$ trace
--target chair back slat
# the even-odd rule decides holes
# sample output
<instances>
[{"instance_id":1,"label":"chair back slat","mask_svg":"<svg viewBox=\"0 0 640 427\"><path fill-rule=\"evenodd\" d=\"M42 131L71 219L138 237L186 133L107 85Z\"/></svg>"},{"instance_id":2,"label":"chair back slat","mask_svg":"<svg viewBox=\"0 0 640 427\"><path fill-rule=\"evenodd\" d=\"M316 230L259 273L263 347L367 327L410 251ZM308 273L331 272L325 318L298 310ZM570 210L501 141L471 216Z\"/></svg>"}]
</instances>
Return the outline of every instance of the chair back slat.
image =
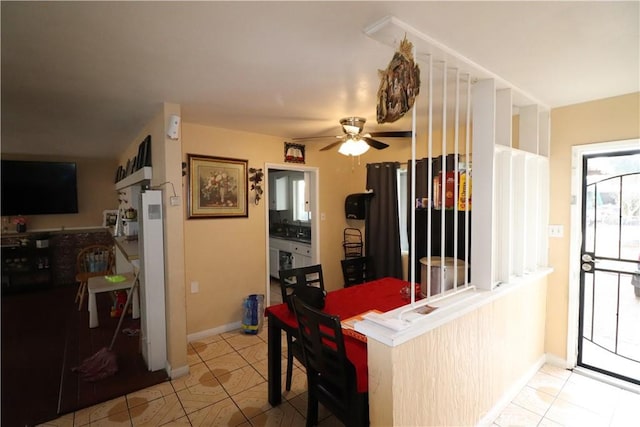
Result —
<instances>
[{"instance_id":1,"label":"chair back slat","mask_svg":"<svg viewBox=\"0 0 640 427\"><path fill-rule=\"evenodd\" d=\"M279 270L279 279L283 302L286 302L291 312L293 312L294 308L291 302L291 296L297 286L310 286L317 287L324 290L324 284L321 264L291 269Z\"/></svg>"},{"instance_id":2,"label":"chair back slat","mask_svg":"<svg viewBox=\"0 0 640 427\"><path fill-rule=\"evenodd\" d=\"M356 284L360 284L375 279L375 269L373 263L372 257L368 256L362 256L364 257L349 258L342 260L341 263L344 281L344 287L348 287Z\"/></svg>"},{"instance_id":3,"label":"chair back slat","mask_svg":"<svg viewBox=\"0 0 640 427\"><path fill-rule=\"evenodd\" d=\"M77 256L77 273L85 275L86 277L113 274L115 263L115 256L113 246L101 245L92 245L82 249Z\"/></svg>"}]
</instances>

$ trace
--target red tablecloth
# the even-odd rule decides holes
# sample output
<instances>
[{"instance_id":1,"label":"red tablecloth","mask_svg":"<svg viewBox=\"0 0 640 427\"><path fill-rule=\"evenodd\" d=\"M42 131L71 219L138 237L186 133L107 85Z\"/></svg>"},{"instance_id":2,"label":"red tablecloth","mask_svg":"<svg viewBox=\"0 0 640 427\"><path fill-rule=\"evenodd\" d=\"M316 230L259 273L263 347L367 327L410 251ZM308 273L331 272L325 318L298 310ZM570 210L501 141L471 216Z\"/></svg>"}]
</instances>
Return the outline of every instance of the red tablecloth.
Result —
<instances>
[{"instance_id":1,"label":"red tablecloth","mask_svg":"<svg viewBox=\"0 0 640 427\"><path fill-rule=\"evenodd\" d=\"M327 293L324 311L330 314L337 315L343 320L374 309L384 312L406 305L409 301L401 296L400 289L409 283L399 279L389 277ZM356 369L358 392L366 392L368 388L367 344L345 334L345 345L347 356ZM294 314L289 311L288 306L284 303L266 308L266 313L276 317L280 320L293 328L297 328L297 322Z\"/></svg>"}]
</instances>

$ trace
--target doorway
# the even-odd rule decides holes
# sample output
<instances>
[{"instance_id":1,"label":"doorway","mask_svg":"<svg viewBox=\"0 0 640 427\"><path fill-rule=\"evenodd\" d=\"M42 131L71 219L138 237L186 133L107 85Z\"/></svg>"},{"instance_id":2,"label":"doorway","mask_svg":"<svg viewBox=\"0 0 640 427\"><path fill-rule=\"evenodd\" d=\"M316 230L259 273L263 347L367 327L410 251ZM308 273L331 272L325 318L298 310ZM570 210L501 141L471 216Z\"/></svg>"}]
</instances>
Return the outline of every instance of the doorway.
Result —
<instances>
[{"instance_id":1,"label":"doorway","mask_svg":"<svg viewBox=\"0 0 640 427\"><path fill-rule=\"evenodd\" d=\"M279 164L265 163L265 170L265 202L266 234L265 238L266 256L266 304L270 306L273 294L278 303L279 282L271 277L271 269L279 269L281 259L279 254L289 255L283 261L290 263L294 269L300 261L305 265L320 264L319 248L320 244L319 179L319 171L317 167L310 167L294 164ZM277 223L288 223L287 231L296 231L303 234L288 235L284 237L296 239L303 245L295 245L288 249L282 248L272 248L270 244L270 237L272 237L274 213L278 219ZM288 195L283 202L275 193L276 188L287 187ZM309 253L304 249L304 253L291 253L303 248L311 248ZM280 175L287 178L283 180L279 180ZM294 175L296 179L288 179Z\"/></svg>"},{"instance_id":2,"label":"doorway","mask_svg":"<svg viewBox=\"0 0 640 427\"><path fill-rule=\"evenodd\" d=\"M579 265L579 318L577 338L577 365L601 373L635 383L640 385L640 149L636 149L582 153L581 194L581 237Z\"/></svg>"}]
</instances>

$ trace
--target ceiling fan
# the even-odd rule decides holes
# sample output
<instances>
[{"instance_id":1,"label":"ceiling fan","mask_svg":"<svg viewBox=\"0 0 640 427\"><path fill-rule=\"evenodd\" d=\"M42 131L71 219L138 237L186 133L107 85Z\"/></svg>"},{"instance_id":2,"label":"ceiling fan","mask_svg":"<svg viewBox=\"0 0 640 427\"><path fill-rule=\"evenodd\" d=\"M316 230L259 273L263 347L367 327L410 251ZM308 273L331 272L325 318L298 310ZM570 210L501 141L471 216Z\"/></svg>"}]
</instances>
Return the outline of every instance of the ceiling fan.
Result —
<instances>
[{"instance_id":1,"label":"ceiling fan","mask_svg":"<svg viewBox=\"0 0 640 427\"><path fill-rule=\"evenodd\" d=\"M336 138L339 140L320 149L320 151L325 151L331 149L341 143L339 150L340 154L356 156L364 153L371 147L381 150L390 146L383 142L373 138L374 137L380 138L399 137L411 137L412 131L395 131L375 132L364 134L362 132L366 119L359 117L348 117L340 119L340 122L344 135L293 138L294 141L317 139Z\"/></svg>"}]
</instances>

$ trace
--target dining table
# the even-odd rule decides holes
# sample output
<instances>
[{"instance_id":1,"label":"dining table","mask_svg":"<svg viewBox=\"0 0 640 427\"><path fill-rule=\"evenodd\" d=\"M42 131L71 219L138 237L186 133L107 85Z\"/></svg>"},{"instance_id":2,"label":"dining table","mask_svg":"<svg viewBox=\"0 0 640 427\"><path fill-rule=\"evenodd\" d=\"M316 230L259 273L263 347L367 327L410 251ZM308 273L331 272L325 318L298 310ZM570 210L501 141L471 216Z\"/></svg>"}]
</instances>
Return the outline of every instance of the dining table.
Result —
<instances>
[{"instance_id":1,"label":"dining table","mask_svg":"<svg viewBox=\"0 0 640 427\"><path fill-rule=\"evenodd\" d=\"M409 303L409 299L401 290L410 283L397 278L386 277L361 284L328 292L325 301L323 311L329 314L338 315L342 321L351 318L372 310L383 312L395 309ZM265 310L265 314L268 320L268 402L273 406L280 405L282 398L282 331L289 333L294 337L298 337L298 326L295 314L291 311L286 303L268 306ZM358 339L350 335L344 334L345 348L349 361L355 366L358 392L368 392L368 386L367 349L366 340Z\"/></svg>"}]
</instances>

